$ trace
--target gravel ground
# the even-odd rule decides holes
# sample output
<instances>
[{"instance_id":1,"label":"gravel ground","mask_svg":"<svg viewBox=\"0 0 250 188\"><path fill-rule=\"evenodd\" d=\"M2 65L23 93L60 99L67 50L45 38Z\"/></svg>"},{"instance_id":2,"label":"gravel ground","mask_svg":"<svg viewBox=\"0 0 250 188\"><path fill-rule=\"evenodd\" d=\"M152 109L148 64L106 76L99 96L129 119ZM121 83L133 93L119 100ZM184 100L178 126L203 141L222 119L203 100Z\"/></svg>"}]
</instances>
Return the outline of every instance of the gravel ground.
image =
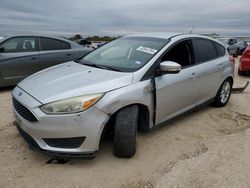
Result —
<instances>
[{"instance_id":1,"label":"gravel ground","mask_svg":"<svg viewBox=\"0 0 250 188\"><path fill-rule=\"evenodd\" d=\"M86 160L74 159L65 164L49 164L45 163L52 157L37 153L29 150L26 144L18 133L13 123L14 119L12 114L11 105L11 89L0 89L0 187L78 187L111 187L132 188L143 187L147 188L158 187L250 187L250 128L250 86L246 91L240 94L232 94L229 104L225 107L219 109L208 106L183 117L167 125L147 133L139 134L138 137L137 154L131 159L121 159L115 158L112 154L112 142L108 141L104 142L95 159L91 160ZM236 75L235 87L243 85L250 77L240 77Z\"/></svg>"}]
</instances>

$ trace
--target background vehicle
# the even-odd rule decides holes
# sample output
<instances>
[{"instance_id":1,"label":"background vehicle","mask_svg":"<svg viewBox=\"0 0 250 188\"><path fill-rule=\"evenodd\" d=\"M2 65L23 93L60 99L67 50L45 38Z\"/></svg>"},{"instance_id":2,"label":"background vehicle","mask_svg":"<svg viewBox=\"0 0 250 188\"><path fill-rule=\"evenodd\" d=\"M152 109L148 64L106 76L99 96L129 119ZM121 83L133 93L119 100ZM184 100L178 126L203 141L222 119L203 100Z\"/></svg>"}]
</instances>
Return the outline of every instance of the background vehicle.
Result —
<instances>
[{"instance_id":1,"label":"background vehicle","mask_svg":"<svg viewBox=\"0 0 250 188\"><path fill-rule=\"evenodd\" d=\"M83 39L81 39L77 41L78 44L86 48L88 48L95 49L95 48L92 43L93 42Z\"/></svg>"},{"instance_id":2,"label":"background vehicle","mask_svg":"<svg viewBox=\"0 0 250 188\"><path fill-rule=\"evenodd\" d=\"M243 53L241 57L239 62L238 73L239 75L243 75L250 71L250 43Z\"/></svg>"},{"instance_id":3,"label":"background vehicle","mask_svg":"<svg viewBox=\"0 0 250 188\"><path fill-rule=\"evenodd\" d=\"M0 87L16 85L20 81L26 77L40 70L44 69L48 67L62 63L73 60L81 59L83 56L91 51L90 49L86 49L75 43L65 39L55 37L43 36L32 36L28 35L26 36L15 36L7 37L0 41Z\"/></svg>"},{"instance_id":4,"label":"background vehicle","mask_svg":"<svg viewBox=\"0 0 250 188\"><path fill-rule=\"evenodd\" d=\"M121 157L131 157L135 154L137 130L147 131L168 121L192 109L211 102L218 107L224 107L229 100L233 83L234 63L229 62L229 57L225 47L213 39L198 35L147 33L149 34L133 35L115 40L97 49L86 56L78 63L70 62L47 69L33 75L20 82L12 92L13 98L14 111L19 130L29 144L38 150L56 155L77 156L92 156L98 151L101 138L107 132L114 132L114 155Z\"/></svg>"},{"instance_id":5,"label":"background vehicle","mask_svg":"<svg viewBox=\"0 0 250 188\"><path fill-rule=\"evenodd\" d=\"M249 44L250 46L250 39L245 40L243 41L246 42L248 46Z\"/></svg>"},{"instance_id":6,"label":"background vehicle","mask_svg":"<svg viewBox=\"0 0 250 188\"><path fill-rule=\"evenodd\" d=\"M235 38L216 38L225 44L225 46L228 50L229 54L235 56L236 58L239 54L240 56L246 48L247 46L246 42L243 41Z\"/></svg>"}]
</instances>

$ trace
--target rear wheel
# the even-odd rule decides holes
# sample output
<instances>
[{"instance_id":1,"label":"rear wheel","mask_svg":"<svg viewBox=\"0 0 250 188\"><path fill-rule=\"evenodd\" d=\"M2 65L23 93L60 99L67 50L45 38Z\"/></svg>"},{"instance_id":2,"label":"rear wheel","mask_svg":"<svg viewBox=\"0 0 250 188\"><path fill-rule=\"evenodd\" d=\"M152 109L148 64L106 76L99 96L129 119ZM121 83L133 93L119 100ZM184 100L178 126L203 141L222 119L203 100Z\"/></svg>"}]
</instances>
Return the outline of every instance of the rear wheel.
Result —
<instances>
[{"instance_id":1,"label":"rear wheel","mask_svg":"<svg viewBox=\"0 0 250 188\"><path fill-rule=\"evenodd\" d=\"M135 154L136 150L136 142L137 130L138 120L139 110L138 106L134 105L133 106L129 106L124 108L117 113L115 125L114 138L114 155L118 157L124 157L129 158L133 156Z\"/></svg>"},{"instance_id":2,"label":"rear wheel","mask_svg":"<svg viewBox=\"0 0 250 188\"><path fill-rule=\"evenodd\" d=\"M228 79L224 81L221 86L218 92L217 93L216 98L215 96L214 106L218 107L222 107L226 105L229 100L231 93L232 85L232 81Z\"/></svg>"}]
</instances>

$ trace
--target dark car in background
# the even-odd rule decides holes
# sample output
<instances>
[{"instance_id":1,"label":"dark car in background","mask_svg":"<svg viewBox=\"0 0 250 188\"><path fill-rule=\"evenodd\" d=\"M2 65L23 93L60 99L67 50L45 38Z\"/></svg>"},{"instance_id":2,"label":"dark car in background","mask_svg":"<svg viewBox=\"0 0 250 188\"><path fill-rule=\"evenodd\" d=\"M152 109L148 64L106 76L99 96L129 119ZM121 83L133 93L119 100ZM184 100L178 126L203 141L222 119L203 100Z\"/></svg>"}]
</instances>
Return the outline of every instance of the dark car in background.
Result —
<instances>
[{"instance_id":1,"label":"dark car in background","mask_svg":"<svg viewBox=\"0 0 250 188\"><path fill-rule=\"evenodd\" d=\"M36 72L51 66L70 61L80 59L92 50L88 48L84 48L76 43L63 38L47 36L34 36L28 35L26 36L18 36L4 37L0 38L0 87L11 86L16 85L20 81L26 77Z\"/></svg>"},{"instance_id":2,"label":"dark car in background","mask_svg":"<svg viewBox=\"0 0 250 188\"><path fill-rule=\"evenodd\" d=\"M92 45L92 42L85 39L80 39L76 41L78 44L84 47L88 48L95 49Z\"/></svg>"},{"instance_id":3,"label":"dark car in background","mask_svg":"<svg viewBox=\"0 0 250 188\"><path fill-rule=\"evenodd\" d=\"M226 38L216 38L223 43L224 43L224 44L228 51L230 55L232 55L236 57L239 55L243 55L242 54L246 48L247 47L247 43L239 39L233 38L228 38L224 37Z\"/></svg>"}]
</instances>

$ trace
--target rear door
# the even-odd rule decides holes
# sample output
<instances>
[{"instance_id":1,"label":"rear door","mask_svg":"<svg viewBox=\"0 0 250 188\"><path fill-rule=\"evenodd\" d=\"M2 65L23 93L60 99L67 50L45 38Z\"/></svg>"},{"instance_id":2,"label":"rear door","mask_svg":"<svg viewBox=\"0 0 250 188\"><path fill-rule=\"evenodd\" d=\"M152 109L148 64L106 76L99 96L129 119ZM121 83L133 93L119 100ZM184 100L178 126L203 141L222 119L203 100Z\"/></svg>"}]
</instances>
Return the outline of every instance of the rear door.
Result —
<instances>
[{"instance_id":1,"label":"rear door","mask_svg":"<svg viewBox=\"0 0 250 188\"><path fill-rule=\"evenodd\" d=\"M197 98L199 95L199 83L197 79L198 76L194 59L192 40L184 40L177 43L166 52L161 58L159 63L165 61L173 61L182 65L182 69L179 73L175 74L166 74L155 77L156 97L156 124L159 124L192 108L196 106Z\"/></svg>"},{"instance_id":2,"label":"rear door","mask_svg":"<svg viewBox=\"0 0 250 188\"><path fill-rule=\"evenodd\" d=\"M41 69L42 69L55 65L73 60L74 59L74 55L71 49L71 47L70 43L66 42L61 40L43 37L39 37L40 51L40 61Z\"/></svg>"},{"instance_id":3,"label":"rear door","mask_svg":"<svg viewBox=\"0 0 250 188\"><path fill-rule=\"evenodd\" d=\"M26 77L40 70L39 61L39 55L37 38L32 36L30 37L14 37L7 39L0 44L0 48L4 48L4 52L0 52L0 86L14 85Z\"/></svg>"},{"instance_id":4,"label":"rear door","mask_svg":"<svg viewBox=\"0 0 250 188\"><path fill-rule=\"evenodd\" d=\"M223 67L224 67L228 60L227 58L225 62L225 51L224 52L219 52L220 48L223 51L224 47L217 46L218 50L217 51L215 42L208 39L200 38L195 38L197 39L193 39L194 47L194 52L197 66L196 67L196 71L198 75L197 83L198 81L199 83L199 96L197 99L198 104L200 104L210 99L214 98L216 94L218 89L218 85L220 84L220 80L222 76Z\"/></svg>"}]
</instances>

